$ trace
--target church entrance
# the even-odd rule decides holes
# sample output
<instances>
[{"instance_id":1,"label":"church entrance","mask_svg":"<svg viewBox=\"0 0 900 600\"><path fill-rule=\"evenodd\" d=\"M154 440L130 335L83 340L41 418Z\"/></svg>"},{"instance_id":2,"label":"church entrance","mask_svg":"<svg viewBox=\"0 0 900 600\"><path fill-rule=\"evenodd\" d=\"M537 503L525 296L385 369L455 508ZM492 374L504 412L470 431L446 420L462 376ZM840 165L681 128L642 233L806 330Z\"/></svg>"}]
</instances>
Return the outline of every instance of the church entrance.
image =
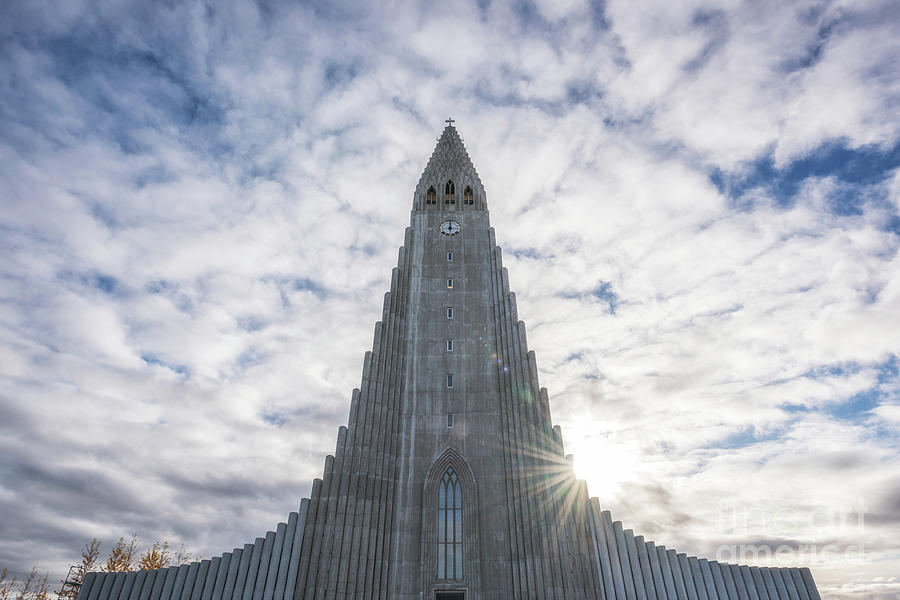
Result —
<instances>
[{"instance_id":1,"label":"church entrance","mask_svg":"<svg viewBox=\"0 0 900 600\"><path fill-rule=\"evenodd\" d=\"M435 600L465 600L465 592L461 591L436 591L435 594Z\"/></svg>"}]
</instances>

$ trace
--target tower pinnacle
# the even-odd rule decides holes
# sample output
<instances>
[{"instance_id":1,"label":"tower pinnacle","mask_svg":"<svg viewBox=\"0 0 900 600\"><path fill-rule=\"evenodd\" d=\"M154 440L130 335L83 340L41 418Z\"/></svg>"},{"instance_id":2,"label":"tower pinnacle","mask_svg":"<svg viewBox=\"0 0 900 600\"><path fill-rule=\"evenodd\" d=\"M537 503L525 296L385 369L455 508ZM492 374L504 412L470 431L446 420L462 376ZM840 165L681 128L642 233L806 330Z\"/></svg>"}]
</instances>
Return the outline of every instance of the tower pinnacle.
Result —
<instances>
[{"instance_id":1,"label":"tower pinnacle","mask_svg":"<svg viewBox=\"0 0 900 600\"><path fill-rule=\"evenodd\" d=\"M444 129L416 187L413 205L413 210L487 210L486 197L483 185L458 133L457 129L453 126L454 119L448 118Z\"/></svg>"}]
</instances>

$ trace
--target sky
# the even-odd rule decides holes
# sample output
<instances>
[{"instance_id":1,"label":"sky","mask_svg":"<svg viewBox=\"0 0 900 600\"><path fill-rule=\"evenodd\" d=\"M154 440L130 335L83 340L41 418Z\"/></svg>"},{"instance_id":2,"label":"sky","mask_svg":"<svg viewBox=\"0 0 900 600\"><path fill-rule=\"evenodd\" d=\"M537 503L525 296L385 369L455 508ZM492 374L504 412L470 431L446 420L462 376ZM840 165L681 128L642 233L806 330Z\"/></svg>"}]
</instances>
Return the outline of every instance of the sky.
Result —
<instances>
[{"instance_id":1,"label":"sky","mask_svg":"<svg viewBox=\"0 0 900 600\"><path fill-rule=\"evenodd\" d=\"M825 599L900 598L900 5L889 0L714 2L708 0L459 2L182 2L6 0L0 6L0 565L22 575L33 565L58 580L93 536L108 549L117 538L137 533L145 544L163 539L208 558L254 539L296 510L344 424L412 206L412 192L447 118L452 116L486 188L491 217L556 422L592 495L635 532L683 552L744 563L810 566Z\"/></svg>"}]
</instances>

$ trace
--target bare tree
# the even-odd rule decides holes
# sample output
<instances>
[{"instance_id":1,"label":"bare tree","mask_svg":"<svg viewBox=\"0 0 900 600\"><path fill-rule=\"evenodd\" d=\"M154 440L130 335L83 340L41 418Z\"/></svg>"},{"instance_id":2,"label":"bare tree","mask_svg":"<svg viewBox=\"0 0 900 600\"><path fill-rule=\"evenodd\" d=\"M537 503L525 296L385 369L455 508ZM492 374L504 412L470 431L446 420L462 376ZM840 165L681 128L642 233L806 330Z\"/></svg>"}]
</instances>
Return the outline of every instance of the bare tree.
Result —
<instances>
[{"instance_id":1,"label":"bare tree","mask_svg":"<svg viewBox=\"0 0 900 600\"><path fill-rule=\"evenodd\" d=\"M70 567L69 575L67 579L62 581L62 585L59 592L59 596L60 600L74 600L87 573L96 570L99 557L101 542L94 537L90 542L86 543L81 552L81 563Z\"/></svg>"},{"instance_id":2,"label":"bare tree","mask_svg":"<svg viewBox=\"0 0 900 600\"><path fill-rule=\"evenodd\" d=\"M172 564L172 557L169 548L169 543L165 541L161 543L157 541L152 544L140 557L137 564L137 569L142 570L159 569L167 567Z\"/></svg>"},{"instance_id":3,"label":"bare tree","mask_svg":"<svg viewBox=\"0 0 900 600\"><path fill-rule=\"evenodd\" d=\"M183 543L180 548L175 554L173 558L173 563L176 567L194 561L198 561L202 558L198 555L195 559L192 553L186 551Z\"/></svg>"},{"instance_id":4,"label":"bare tree","mask_svg":"<svg viewBox=\"0 0 900 600\"><path fill-rule=\"evenodd\" d=\"M20 583L14 575L10 580L8 571L5 567L0 574L0 600L48 600L49 592L49 578L48 574L40 575L35 567L32 567L31 571L24 581Z\"/></svg>"},{"instance_id":5,"label":"bare tree","mask_svg":"<svg viewBox=\"0 0 900 600\"><path fill-rule=\"evenodd\" d=\"M136 554L138 545L138 538L136 533L131 536L130 542L126 542L124 537L119 539L111 551L105 565L101 570L108 572L121 572L134 570Z\"/></svg>"}]
</instances>

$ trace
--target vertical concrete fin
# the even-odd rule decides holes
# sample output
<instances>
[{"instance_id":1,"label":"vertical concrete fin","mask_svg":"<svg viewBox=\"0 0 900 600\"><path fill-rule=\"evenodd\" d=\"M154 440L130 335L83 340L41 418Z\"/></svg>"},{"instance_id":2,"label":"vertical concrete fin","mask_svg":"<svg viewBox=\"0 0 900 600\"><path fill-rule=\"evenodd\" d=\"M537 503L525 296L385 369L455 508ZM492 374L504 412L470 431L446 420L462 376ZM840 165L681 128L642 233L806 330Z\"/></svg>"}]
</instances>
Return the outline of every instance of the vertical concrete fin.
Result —
<instances>
[{"instance_id":1,"label":"vertical concrete fin","mask_svg":"<svg viewBox=\"0 0 900 600\"><path fill-rule=\"evenodd\" d=\"M205 586L207 582L207 576L209 571L210 561L209 559L200 560L200 565L197 574L191 596L191 600L200 600Z\"/></svg>"},{"instance_id":2,"label":"vertical concrete fin","mask_svg":"<svg viewBox=\"0 0 900 600\"><path fill-rule=\"evenodd\" d=\"M696 592L698 596L699 600L709 600L708 595L699 563L698 559L692 556L688 558L688 563Z\"/></svg>"},{"instance_id":3,"label":"vertical concrete fin","mask_svg":"<svg viewBox=\"0 0 900 600\"><path fill-rule=\"evenodd\" d=\"M221 557L214 557L209 560L209 564L202 592L201 593L201 600L211 600L213 589L217 575L218 568L221 562Z\"/></svg>"},{"instance_id":4,"label":"vertical concrete fin","mask_svg":"<svg viewBox=\"0 0 900 600\"><path fill-rule=\"evenodd\" d=\"M742 574L738 565L730 564L728 566L731 573L734 584L737 591L737 597L743 600L749 600L750 594L746 587Z\"/></svg>"},{"instance_id":5,"label":"vertical concrete fin","mask_svg":"<svg viewBox=\"0 0 900 600\"><path fill-rule=\"evenodd\" d=\"M681 600L677 594L672 568L670 564L668 555L665 546L658 546L656 550L657 557L659 562L665 589L667 600Z\"/></svg>"},{"instance_id":6,"label":"vertical concrete fin","mask_svg":"<svg viewBox=\"0 0 900 600\"><path fill-rule=\"evenodd\" d=\"M628 557L628 562L634 584L636 596L639 600L647 600L648 598L644 583L644 578L642 572L635 538L632 529L622 531L625 541L625 545Z\"/></svg>"},{"instance_id":7,"label":"vertical concrete fin","mask_svg":"<svg viewBox=\"0 0 900 600\"><path fill-rule=\"evenodd\" d=\"M296 589L296 585L298 578L299 566L301 561L303 541L310 503L309 499L304 498L301 503L298 513L297 524L294 533L290 558L288 563L289 567L284 592L283 600L294 600Z\"/></svg>"},{"instance_id":8,"label":"vertical concrete fin","mask_svg":"<svg viewBox=\"0 0 900 600\"><path fill-rule=\"evenodd\" d=\"M109 600L115 600L120 593L126 576L126 572L115 573L109 595Z\"/></svg>"},{"instance_id":9,"label":"vertical concrete fin","mask_svg":"<svg viewBox=\"0 0 900 600\"><path fill-rule=\"evenodd\" d=\"M821 600L820 596L809 568L799 568L800 574L811 600Z\"/></svg>"},{"instance_id":10,"label":"vertical concrete fin","mask_svg":"<svg viewBox=\"0 0 900 600\"><path fill-rule=\"evenodd\" d=\"M128 600L135 581L136 580L137 572L136 571L128 572L117 600Z\"/></svg>"},{"instance_id":11,"label":"vertical concrete fin","mask_svg":"<svg viewBox=\"0 0 900 600\"><path fill-rule=\"evenodd\" d=\"M250 557L247 573L242 595L242 600L252 600L253 596L253 592L255 587L265 540L262 536L255 539ZM191 600L199 600L196 597Z\"/></svg>"},{"instance_id":12,"label":"vertical concrete fin","mask_svg":"<svg viewBox=\"0 0 900 600\"><path fill-rule=\"evenodd\" d=\"M647 544L642 536L636 536L634 539L641 571L643 578L643 583L646 594L649 600L657 600L657 593L650 558L647 549Z\"/></svg>"},{"instance_id":13,"label":"vertical concrete fin","mask_svg":"<svg viewBox=\"0 0 900 600\"><path fill-rule=\"evenodd\" d=\"M760 600L760 598L748 566L744 565L739 566L739 570L743 579L750 600Z\"/></svg>"},{"instance_id":14,"label":"vertical concrete fin","mask_svg":"<svg viewBox=\"0 0 900 600\"><path fill-rule=\"evenodd\" d=\"M645 541L645 551L647 555L654 584L654 589L656 594L657 600L669 600L667 593L661 564L660 564L656 546L653 541Z\"/></svg>"},{"instance_id":15,"label":"vertical concrete fin","mask_svg":"<svg viewBox=\"0 0 900 600\"><path fill-rule=\"evenodd\" d=\"M160 596L160 600L170 600L177 576L178 567L172 566L165 569L166 573ZM112 594L116 597L115 588Z\"/></svg>"},{"instance_id":16,"label":"vertical concrete fin","mask_svg":"<svg viewBox=\"0 0 900 600\"><path fill-rule=\"evenodd\" d=\"M157 576L157 570L148 570L140 593L140 600L150 600ZM106 578L111 581L110 577Z\"/></svg>"},{"instance_id":17,"label":"vertical concrete fin","mask_svg":"<svg viewBox=\"0 0 900 600\"><path fill-rule=\"evenodd\" d=\"M597 549L604 592L605 600L615 600L616 593L612 577L612 570L609 555L608 544L602 522L602 512L597 498L591 498L590 501L592 527L597 541Z\"/></svg>"},{"instance_id":18,"label":"vertical concrete fin","mask_svg":"<svg viewBox=\"0 0 900 600\"><path fill-rule=\"evenodd\" d=\"M317 501L317 509L315 521L310 521L310 525L314 526L312 530L312 538L311 553L305 584L305 597L315 598L315 588L320 564L324 564L326 560L322 551L329 504L329 496L333 479L334 458L331 454L325 457L325 463Z\"/></svg>"},{"instance_id":19,"label":"vertical concrete fin","mask_svg":"<svg viewBox=\"0 0 900 600\"><path fill-rule=\"evenodd\" d=\"M272 530L266 533L264 540L255 582L253 587L252 600L262 600L265 589L269 566L273 555L274 542L276 534Z\"/></svg>"},{"instance_id":20,"label":"vertical concrete fin","mask_svg":"<svg viewBox=\"0 0 900 600\"><path fill-rule=\"evenodd\" d=\"M107 573L103 578L102 584L99 588L98 595L98 600L108 600L111 589L113 584L115 573Z\"/></svg>"},{"instance_id":21,"label":"vertical concrete fin","mask_svg":"<svg viewBox=\"0 0 900 600\"><path fill-rule=\"evenodd\" d=\"M682 566L676 551L673 549L668 549L666 553L672 573L674 583L676 591L676 597L680 599L687 600L689 597L685 584L685 579L682 570Z\"/></svg>"},{"instance_id":22,"label":"vertical concrete fin","mask_svg":"<svg viewBox=\"0 0 900 600\"><path fill-rule=\"evenodd\" d=\"M722 577L726 586L729 600L742 600L738 593L737 585L734 581L731 565L724 563L719 564Z\"/></svg>"},{"instance_id":23,"label":"vertical concrete fin","mask_svg":"<svg viewBox=\"0 0 900 600\"><path fill-rule=\"evenodd\" d=\"M74 600L87 600L90 594L91 587L99 575L95 572L88 572L85 576Z\"/></svg>"},{"instance_id":24,"label":"vertical concrete fin","mask_svg":"<svg viewBox=\"0 0 900 600\"><path fill-rule=\"evenodd\" d=\"M775 583L770 571L770 568L766 567L762 567L760 570L760 574L766 587L768 596L770 600L782 600L781 596Z\"/></svg>"},{"instance_id":25,"label":"vertical concrete fin","mask_svg":"<svg viewBox=\"0 0 900 600\"><path fill-rule=\"evenodd\" d=\"M315 527L320 500L322 482L319 478L313 480L303 534L302 547L296 584L296 590L292 595L297 598L305 598L307 577L309 570L311 561L319 558L312 555Z\"/></svg>"},{"instance_id":26,"label":"vertical concrete fin","mask_svg":"<svg viewBox=\"0 0 900 600\"><path fill-rule=\"evenodd\" d=\"M627 547L622 522L616 521L612 523L622 571L626 594L626 598L637 598L637 592L635 586L634 576L631 567L630 559L628 555Z\"/></svg>"},{"instance_id":27,"label":"vertical concrete fin","mask_svg":"<svg viewBox=\"0 0 900 600\"><path fill-rule=\"evenodd\" d=\"M242 600L245 586L248 579L248 575L255 544L248 543L243 546L239 567L232 594L232 600Z\"/></svg>"},{"instance_id":28,"label":"vertical concrete fin","mask_svg":"<svg viewBox=\"0 0 900 600\"><path fill-rule=\"evenodd\" d=\"M760 600L770 600L765 583L758 567L752 566L749 569L756 591ZM773 598L772 600L777 600L777 598Z\"/></svg>"},{"instance_id":29,"label":"vertical concrete fin","mask_svg":"<svg viewBox=\"0 0 900 600\"><path fill-rule=\"evenodd\" d=\"M179 600L181 597L189 568L189 564L182 564L177 567L178 571L170 597L171 600ZM127 596L121 600L127 600Z\"/></svg>"},{"instance_id":30,"label":"vertical concrete fin","mask_svg":"<svg viewBox=\"0 0 900 600\"><path fill-rule=\"evenodd\" d=\"M225 584L222 591L221 600L231 600L233 597L235 585L240 567L243 551L241 548L234 548L231 557L228 563L228 571L226 575Z\"/></svg>"},{"instance_id":31,"label":"vertical concrete fin","mask_svg":"<svg viewBox=\"0 0 900 600\"><path fill-rule=\"evenodd\" d=\"M790 575L799 596L800 600L810 600L809 596L806 589L806 586L800 573L797 568L788 568L787 571Z\"/></svg>"},{"instance_id":32,"label":"vertical concrete fin","mask_svg":"<svg viewBox=\"0 0 900 600\"><path fill-rule=\"evenodd\" d=\"M713 576L708 560L701 558L698 561L702 579L706 589L707 597L711 600L720 600ZM721 600L728 600L724 598Z\"/></svg>"},{"instance_id":33,"label":"vertical concrete fin","mask_svg":"<svg viewBox=\"0 0 900 600\"><path fill-rule=\"evenodd\" d=\"M609 556L611 563L614 586L616 591L615 598L627 598L625 579L625 572L623 567L614 525L611 519L611 515L607 510L601 512L605 536L607 540ZM634 598L633 586L632 586L630 598Z\"/></svg>"},{"instance_id":34,"label":"vertical concrete fin","mask_svg":"<svg viewBox=\"0 0 900 600\"><path fill-rule=\"evenodd\" d=\"M222 600L225 584L229 570L232 553L230 552L226 552L222 556L217 567L217 571L211 598L214 600Z\"/></svg>"},{"instance_id":35,"label":"vertical concrete fin","mask_svg":"<svg viewBox=\"0 0 900 600\"><path fill-rule=\"evenodd\" d=\"M263 593L262 597L266 600L272 600L274 597L274 593L278 576L279 566L282 554L282 550L287 527L287 523L279 523L276 527L274 541L267 566L267 574L264 583Z\"/></svg>"},{"instance_id":36,"label":"vertical concrete fin","mask_svg":"<svg viewBox=\"0 0 900 600\"><path fill-rule=\"evenodd\" d=\"M139 571L135 577L135 581L132 587L131 592L129 595L129 600L139 600L146 580L147 571Z\"/></svg>"},{"instance_id":37,"label":"vertical concrete fin","mask_svg":"<svg viewBox=\"0 0 900 600\"><path fill-rule=\"evenodd\" d=\"M273 593L271 598L275 600L282 600L284 596L285 586L288 572L294 534L297 523L297 519L298 513L292 511L289 515L285 528L274 588ZM267 600L270 600L267 593Z\"/></svg>"},{"instance_id":38,"label":"vertical concrete fin","mask_svg":"<svg viewBox=\"0 0 900 600\"><path fill-rule=\"evenodd\" d=\"M731 598L724 580L719 563L716 561L709 561L708 565L712 574L719 600L729 600Z\"/></svg>"},{"instance_id":39,"label":"vertical concrete fin","mask_svg":"<svg viewBox=\"0 0 900 600\"><path fill-rule=\"evenodd\" d=\"M677 559L680 569L687 597L690 600L699 600L698 594L694 582L693 576L687 556L683 553L677 553Z\"/></svg>"}]
</instances>

